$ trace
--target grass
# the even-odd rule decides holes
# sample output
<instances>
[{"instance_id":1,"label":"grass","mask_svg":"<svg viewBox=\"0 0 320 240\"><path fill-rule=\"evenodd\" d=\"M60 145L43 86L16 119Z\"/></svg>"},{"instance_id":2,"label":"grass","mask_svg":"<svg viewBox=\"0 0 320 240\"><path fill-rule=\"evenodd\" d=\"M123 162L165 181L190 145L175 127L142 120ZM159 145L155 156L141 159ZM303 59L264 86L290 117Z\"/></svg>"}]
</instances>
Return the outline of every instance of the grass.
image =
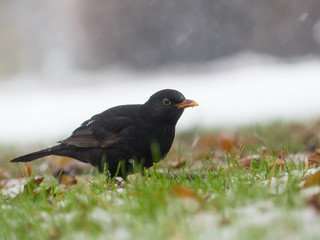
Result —
<instances>
[{"instance_id":1,"label":"grass","mask_svg":"<svg viewBox=\"0 0 320 240\"><path fill-rule=\"evenodd\" d=\"M197 144L190 150L196 134L192 131L178 136L171 152L166 159L157 165L156 169L151 170L149 176L133 175L125 184L109 178L102 174L92 174L77 176L77 183L60 184L49 172L43 173L34 169L32 176L28 178L23 191L13 198L0 191L0 239L209 239L315 239L319 234L318 226L320 221L316 205L310 205L310 196L305 196L306 189L302 187L305 174L305 165L287 156L284 165L274 164L278 156L273 152L284 148L288 153L307 152L309 137L305 137L305 131L301 131L302 137L295 133L298 139L291 139L292 134L290 124L273 123L267 126L241 128L230 134L224 130L201 133ZM267 146L268 155L261 155L260 161L254 162L247 168L241 166L239 159L254 153L261 153L261 146ZM38 174L43 175L45 180L37 182L34 177ZM229 140L231 145L226 153L224 148ZM241 151L239 145L246 147Z\"/></svg>"}]
</instances>

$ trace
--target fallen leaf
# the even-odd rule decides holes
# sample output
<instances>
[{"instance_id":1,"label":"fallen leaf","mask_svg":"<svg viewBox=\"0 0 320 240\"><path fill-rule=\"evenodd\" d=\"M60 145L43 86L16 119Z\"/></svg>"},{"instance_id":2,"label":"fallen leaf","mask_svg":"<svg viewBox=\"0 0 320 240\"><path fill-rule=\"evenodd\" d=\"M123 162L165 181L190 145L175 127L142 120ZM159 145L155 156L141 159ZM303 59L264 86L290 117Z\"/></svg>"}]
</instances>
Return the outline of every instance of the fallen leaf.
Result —
<instances>
[{"instance_id":1,"label":"fallen leaf","mask_svg":"<svg viewBox=\"0 0 320 240\"><path fill-rule=\"evenodd\" d=\"M55 156L53 155L49 157L48 162L49 166L53 171L57 169L62 169L68 165L68 164L72 162L76 162L77 160L68 157L62 156Z\"/></svg>"},{"instance_id":2,"label":"fallen leaf","mask_svg":"<svg viewBox=\"0 0 320 240\"><path fill-rule=\"evenodd\" d=\"M171 167L174 169L178 169L182 168L186 165L186 161L178 161L171 163Z\"/></svg>"},{"instance_id":3,"label":"fallen leaf","mask_svg":"<svg viewBox=\"0 0 320 240\"><path fill-rule=\"evenodd\" d=\"M60 176L59 180L59 184L70 185L75 185L77 184L77 180L78 179L69 177L65 174L63 172Z\"/></svg>"},{"instance_id":4,"label":"fallen leaf","mask_svg":"<svg viewBox=\"0 0 320 240\"><path fill-rule=\"evenodd\" d=\"M203 208L204 206L204 201L202 197L197 193L193 190L189 188L184 187L180 185L174 185L170 187L169 193L174 196L180 199L181 199L182 203L186 209L190 210L191 211L197 211Z\"/></svg>"},{"instance_id":5,"label":"fallen leaf","mask_svg":"<svg viewBox=\"0 0 320 240\"><path fill-rule=\"evenodd\" d=\"M35 186L38 186L36 187L40 186L41 182L42 183L44 179L44 177L36 177L38 178L34 178L34 182Z\"/></svg>"},{"instance_id":6,"label":"fallen leaf","mask_svg":"<svg viewBox=\"0 0 320 240\"><path fill-rule=\"evenodd\" d=\"M60 163L56 165L52 164L51 163L50 168L54 177L58 177L61 171L70 176L74 176L82 174L86 172L89 172L93 167L91 164L87 163L80 162L76 160L69 158L61 158L60 161Z\"/></svg>"},{"instance_id":7,"label":"fallen leaf","mask_svg":"<svg viewBox=\"0 0 320 240\"><path fill-rule=\"evenodd\" d=\"M320 193L316 194L314 194L311 198L307 200L307 204L311 206L319 213L320 211Z\"/></svg>"},{"instance_id":8,"label":"fallen leaf","mask_svg":"<svg viewBox=\"0 0 320 240\"><path fill-rule=\"evenodd\" d=\"M286 159L288 156L288 154L286 150L278 150L274 152L274 156L275 155L277 159Z\"/></svg>"},{"instance_id":9,"label":"fallen leaf","mask_svg":"<svg viewBox=\"0 0 320 240\"><path fill-rule=\"evenodd\" d=\"M251 164L257 163L259 162L261 158L260 155L251 155L253 156L249 156L238 160L239 165L246 169L249 168Z\"/></svg>"},{"instance_id":10,"label":"fallen leaf","mask_svg":"<svg viewBox=\"0 0 320 240\"><path fill-rule=\"evenodd\" d=\"M306 188L312 186L319 186L320 184L320 171L317 171L317 172L309 176L306 180L303 187Z\"/></svg>"},{"instance_id":11,"label":"fallen leaf","mask_svg":"<svg viewBox=\"0 0 320 240\"><path fill-rule=\"evenodd\" d=\"M170 187L169 193L173 195L180 198L192 198L196 200L197 201L202 204L203 200L199 194L198 194L193 190L189 188L184 187L180 185L174 185Z\"/></svg>"},{"instance_id":12,"label":"fallen leaf","mask_svg":"<svg viewBox=\"0 0 320 240\"><path fill-rule=\"evenodd\" d=\"M217 144L217 139L215 137L211 136L201 136L197 142L197 144L196 144L198 148L211 148Z\"/></svg>"},{"instance_id":13,"label":"fallen leaf","mask_svg":"<svg viewBox=\"0 0 320 240\"><path fill-rule=\"evenodd\" d=\"M282 169L285 163L285 161L283 159L279 158L278 158L272 163L272 167L274 165L279 165Z\"/></svg>"},{"instance_id":14,"label":"fallen leaf","mask_svg":"<svg viewBox=\"0 0 320 240\"><path fill-rule=\"evenodd\" d=\"M228 151L226 152L230 153L232 148L234 145L233 140L229 138L224 138L223 136L220 140L220 146L223 151Z\"/></svg>"},{"instance_id":15,"label":"fallen leaf","mask_svg":"<svg viewBox=\"0 0 320 240\"><path fill-rule=\"evenodd\" d=\"M26 178L31 176L32 172L31 166L26 163L24 163L24 170L22 170L18 177L21 178Z\"/></svg>"},{"instance_id":16,"label":"fallen leaf","mask_svg":"<svg viewBox=\"0 0 320 240\"><path fill-rule=\"evenodd\" d=\"M45 177L39 177L37 178L33 178L25 184L24 189L24 191L28 192L29 191L33 191L35 195L34 189L35 190L38 186L39 187L42 182L43 182L44 178Z\"/></svg>"},{"instance_id":17,"label":"fallen leaf","mask_svg":"<svg viewBox=\"0 0 320 240\"><path fill-rule=\"evenodd\" d=\"M23 189L23 191L17 194L13 199L20 199L18 198L22 197L27 194L27 195L31 193L35 196L37 195L36 188L40 186L44 179L44 177L37 177L29 180L28 181L24 186Z\"/></svg>"},{"instance_id":18,"label":"fallen leaf","mask_svg":"<svg viewBox=\"0 0 320 240\"><path fill-rule=\"evenodd\" d=\"M313 166L313 164L316 168L319 164L320 160L320 147L319 149L315 149L317 150L311 154L310 155L308 159L308 164L309 166Z\"/></svg>"},{"instance_id":19,"label":"fallen leaf","mask_svg":"<svg viewBox=\"0 0 320 240\"><path fill-rule=\"evenodd\" d=\"M46 195L49 196L51 195L52 186L51 186L47 188L46 191ZM57 194L52 195L55 197L56 195Z\"/></svg>"},{"instance_id":20,"label":"fallen leaf","mask_svg":"<svg viewBox=\"0 0 320 240\"><path fill-rule=\"evenodd\" d=\"M306 172L308 169L309 165L309 161L307 161L306 160L305 165L304 171Z\"/></svg>"}]
</instances>

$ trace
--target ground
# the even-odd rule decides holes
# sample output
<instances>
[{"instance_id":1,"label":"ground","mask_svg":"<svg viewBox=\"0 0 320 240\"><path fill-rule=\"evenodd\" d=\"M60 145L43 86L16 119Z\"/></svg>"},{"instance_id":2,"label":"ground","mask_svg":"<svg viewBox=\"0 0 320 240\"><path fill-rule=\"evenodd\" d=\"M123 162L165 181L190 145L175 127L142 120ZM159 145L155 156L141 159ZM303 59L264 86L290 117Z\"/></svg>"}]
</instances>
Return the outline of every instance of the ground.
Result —
<instances>
[{"instance_id":1,"label":"ground","mask_svg":"<svg viewBox=\"0 0 320 240\"><path fill-rule=\"evenodd\" d=\"M10 158L26 150L11 146L1 146L0 199L0 239L193 239L318 239L320 219L320 171L318 164L320 157L319 145L320 121L301 123L286 123L280 122L229 129L195 129L178 135L170 152L166 159L142 174L133 174L125 181L118 178L111 179L87 166L77 165L71 160L50 158L46 161L38 160L29 165L7 163ZM86 174L80 174L81 170L85 170Z\"/></svg>"}]
</instances>

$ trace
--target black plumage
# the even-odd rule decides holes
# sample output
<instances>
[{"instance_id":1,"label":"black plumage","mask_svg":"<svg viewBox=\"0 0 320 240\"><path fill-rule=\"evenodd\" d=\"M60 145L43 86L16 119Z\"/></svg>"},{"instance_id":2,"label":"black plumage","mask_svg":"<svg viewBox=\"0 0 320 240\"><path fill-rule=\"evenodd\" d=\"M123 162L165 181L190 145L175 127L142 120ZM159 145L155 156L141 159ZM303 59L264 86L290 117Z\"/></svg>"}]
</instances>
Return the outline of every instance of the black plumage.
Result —
<instances>
[{"instance_id":1,"label":"black plumage","mask_svg":"<svg viewBox=\"0 0 320 240\"><path fill-rule=\"evenodd\" d=\"M98 167L101 171L106 167L112 177L115 175L119 166L121 166L119 175L124 176L133 170L132 163L147 168L153 165L153 163L161 159L167 154L171 147L175 134L175 127L185 108L199 105L195 102L187 99L178 91L169 89L165 89L153 94L148 101L144 104L116 106L94 116L90 119L81 124L81 126L74 131L70 137L59 142L60 144L49 148L25 155L11 160L11 162L28 162L48 155L67 156L92 165Z\"/></svg>"}]
</instances>

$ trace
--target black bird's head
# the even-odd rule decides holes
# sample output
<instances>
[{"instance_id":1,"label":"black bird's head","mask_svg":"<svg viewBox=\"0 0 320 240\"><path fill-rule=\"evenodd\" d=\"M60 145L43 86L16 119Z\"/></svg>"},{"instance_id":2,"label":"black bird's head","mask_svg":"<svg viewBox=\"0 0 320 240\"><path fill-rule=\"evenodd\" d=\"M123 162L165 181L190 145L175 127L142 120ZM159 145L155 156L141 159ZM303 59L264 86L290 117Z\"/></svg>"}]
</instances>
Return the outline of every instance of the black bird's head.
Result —
<instances>
[{"instance_id":1,"label":"black bird's head","mask_svg":"<svg viewBox=\"0 0 320 240\"><path fill-rule=\"evenodd\" d=\"M184 95L179 92L175 90L169 89L166 89L159 91L152 95L149 99L143 106L142 108L144 112L146 118L153 122L161 123L166 124L176 124L178 120L181 116L185 108L190 107L199 106L196 102L192 100L185 99Z\"/></svg>"}]
</instances>

